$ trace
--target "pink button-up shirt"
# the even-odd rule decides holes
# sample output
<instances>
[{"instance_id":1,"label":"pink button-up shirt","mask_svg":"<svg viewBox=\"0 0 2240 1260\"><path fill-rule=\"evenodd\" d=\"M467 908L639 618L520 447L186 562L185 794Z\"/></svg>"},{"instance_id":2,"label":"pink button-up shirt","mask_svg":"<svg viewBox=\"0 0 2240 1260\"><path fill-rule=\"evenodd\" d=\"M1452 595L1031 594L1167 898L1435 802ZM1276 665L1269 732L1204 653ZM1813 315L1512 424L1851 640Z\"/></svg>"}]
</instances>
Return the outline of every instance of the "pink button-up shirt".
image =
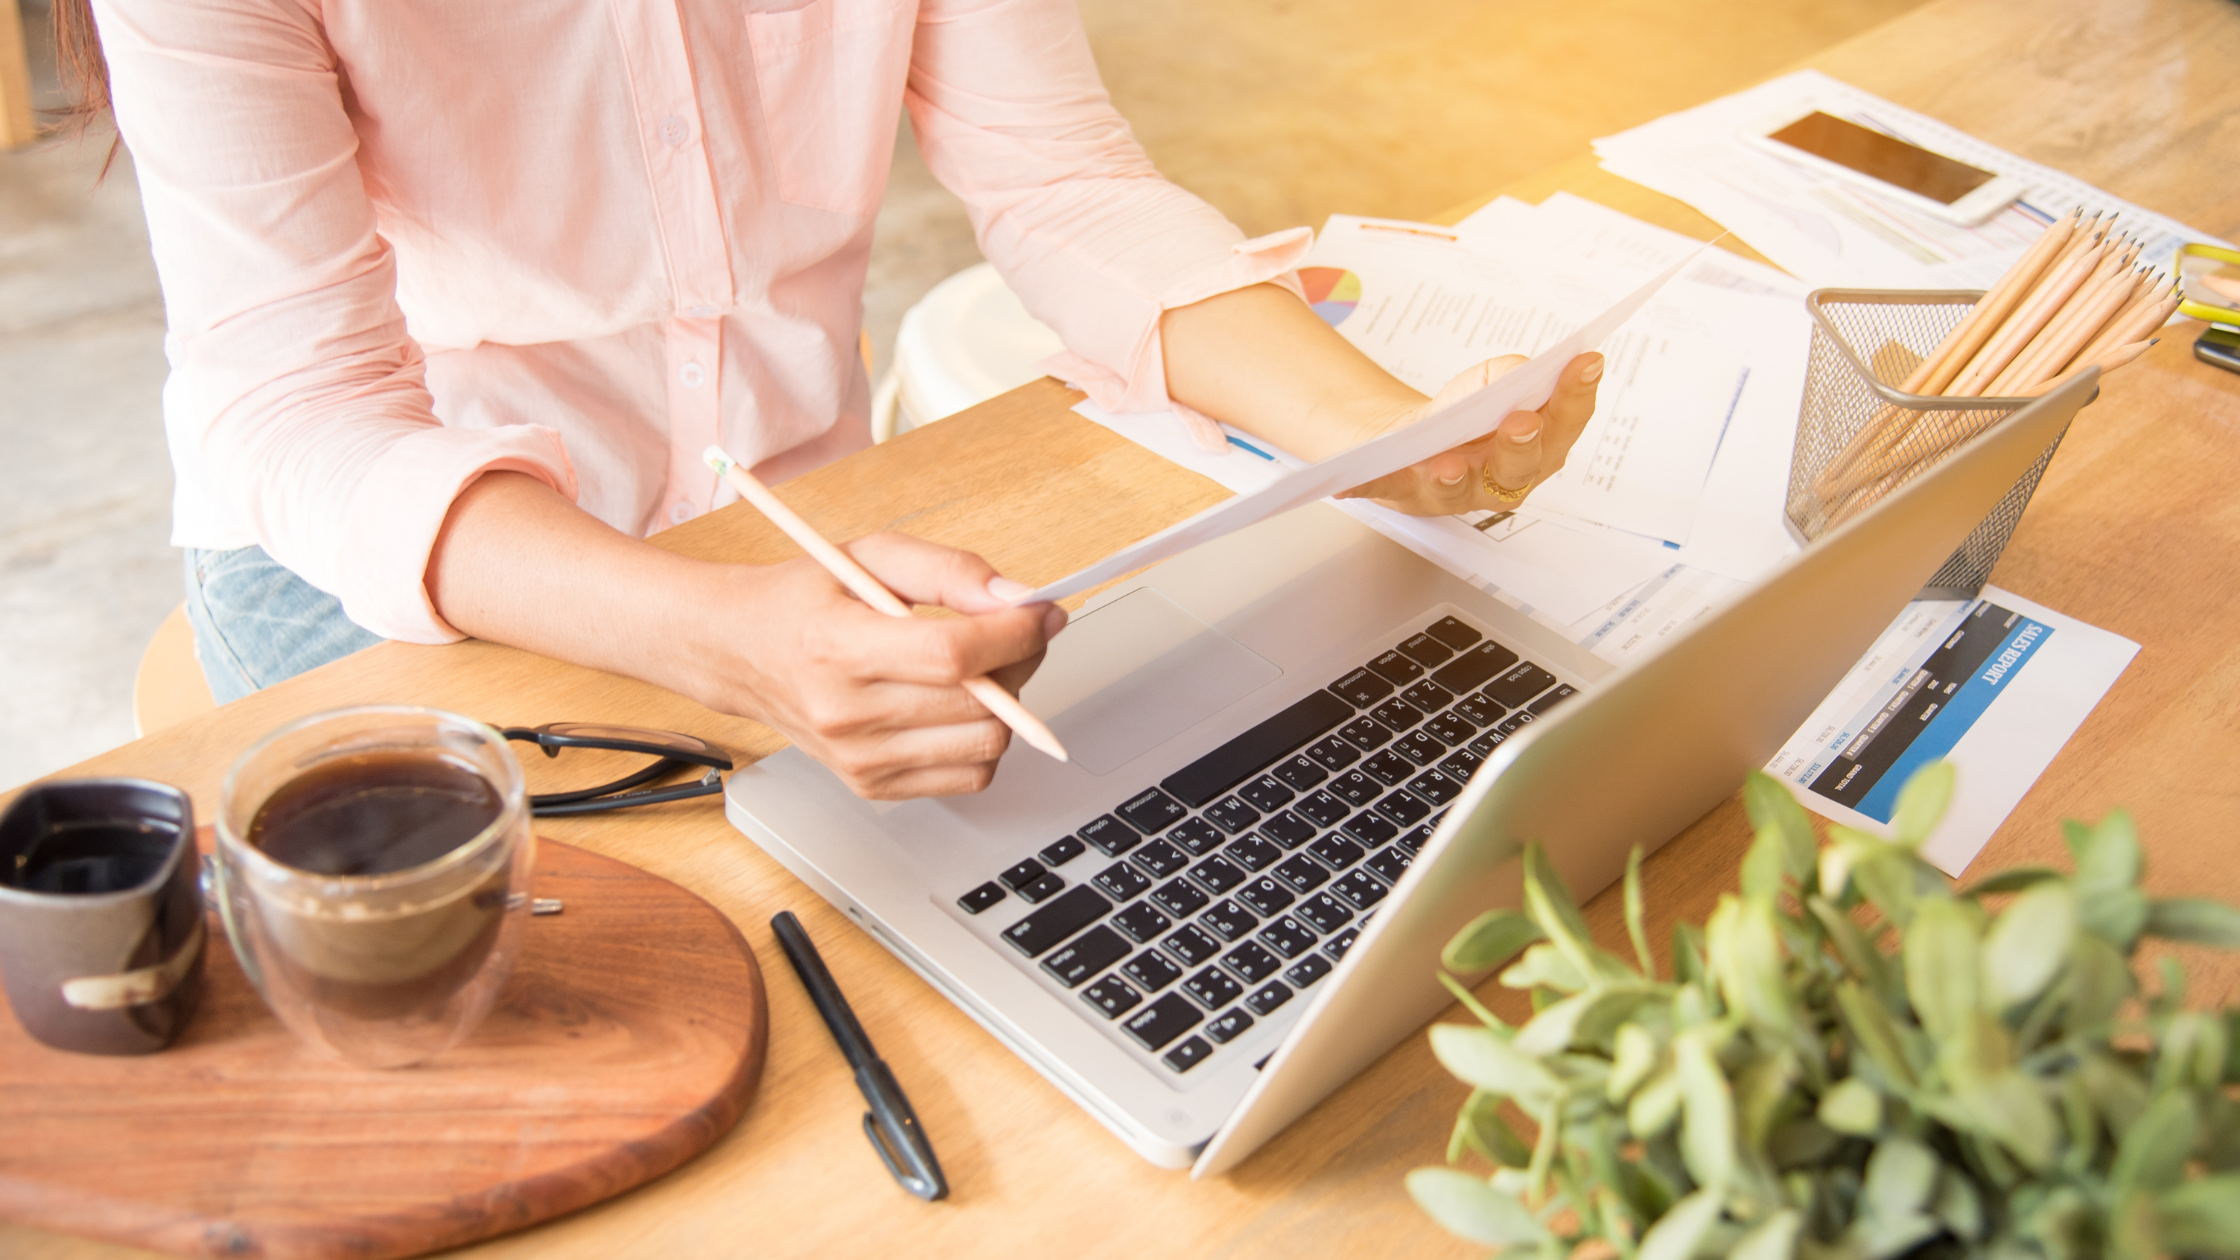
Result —
<instances>
[{"instance_id":1,"label":"pink button-up shirt","mask_svg":"<svg viewBox=\"0 0 2240 1260\"><path fill-rule=\"evenodd\" d=\"M1219 213L1159 177L1104 93L1070 0L97 0L118 125L136 161L168 315L165 422L177 475L173 543L212 549L259 544L382 636L426 643L459 638L426 597L422 574L451 500L483 471L518 470L541 478L613 527L644 535L731 500L698 453L718 441L768 479L790 476L867 444L868 389L855 348L868 249L901 108L907 107L929 167L966 202L983 252L1069 349L1047 365L1116 410L1165 405L1158 313L1239 286L1283 277L1306 247L1303 228L1249 243Z\"/></svg>"}]
</instances>

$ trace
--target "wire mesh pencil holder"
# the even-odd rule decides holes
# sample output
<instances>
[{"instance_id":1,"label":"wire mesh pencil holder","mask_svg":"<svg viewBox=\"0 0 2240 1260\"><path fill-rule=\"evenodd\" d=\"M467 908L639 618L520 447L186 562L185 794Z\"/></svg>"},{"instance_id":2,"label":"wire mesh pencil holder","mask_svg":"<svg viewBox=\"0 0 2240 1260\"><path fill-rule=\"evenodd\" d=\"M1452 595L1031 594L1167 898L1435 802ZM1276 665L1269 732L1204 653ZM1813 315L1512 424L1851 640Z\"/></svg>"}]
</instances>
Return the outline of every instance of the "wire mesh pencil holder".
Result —
<instances>
[{"instance_id":1,"label":"wire mesh pencil holder","mask_svg":"<svg viewBox=\"0 0 2240 1260\"><path fill-rule=\"evenodd\" d=\"M1962 398L1908 394L1897 388L1967 314L1983 292L1820 289L1805 298L1814 327L1785 508L1785 523L1798 541L1809 543L1927 470L2000 419L2034 400L2027 398ZM1987 581L2061 441L2058 435L1976 530L1969 535L1922 588L1921 599L1974 598Z\"/></svg>"}]
</instances>

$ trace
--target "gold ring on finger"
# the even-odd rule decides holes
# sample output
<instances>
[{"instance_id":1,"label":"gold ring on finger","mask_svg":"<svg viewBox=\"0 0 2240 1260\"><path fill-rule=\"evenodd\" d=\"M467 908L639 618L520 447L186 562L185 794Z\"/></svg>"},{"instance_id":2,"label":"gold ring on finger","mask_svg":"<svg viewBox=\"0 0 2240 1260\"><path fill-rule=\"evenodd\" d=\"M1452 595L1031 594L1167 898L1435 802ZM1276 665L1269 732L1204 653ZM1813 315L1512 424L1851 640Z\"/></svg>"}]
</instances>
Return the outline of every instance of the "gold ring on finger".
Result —
<instances>
[{"instance_id":1,"label":"gold ring on finger","mask_svg":"<svg viewBox=\"0 0 2240 1260\"><path fill-rule=\"evenodd\" d=\"M1481 483L1484 489L1503 503L1514 504L1524 499L1532 487L1529 481L1525 486L1516 488L1503 487L1496 480L1489 460L1481 468Z\"/></svg>"}]
</instances>

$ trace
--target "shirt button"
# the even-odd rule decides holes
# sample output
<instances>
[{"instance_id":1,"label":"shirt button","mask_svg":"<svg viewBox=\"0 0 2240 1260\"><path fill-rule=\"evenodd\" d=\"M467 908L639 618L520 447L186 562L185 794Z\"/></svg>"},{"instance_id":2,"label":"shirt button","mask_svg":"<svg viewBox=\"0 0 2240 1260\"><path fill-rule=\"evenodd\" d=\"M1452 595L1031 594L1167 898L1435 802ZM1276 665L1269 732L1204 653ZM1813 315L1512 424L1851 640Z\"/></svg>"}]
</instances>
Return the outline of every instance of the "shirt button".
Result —
<instances>
[{"instance_id":1,"label":"shirt button","mask_svg":"<svg viewBox=\"0 0 2240 1260\"><path fill-rule=\"evenodd\" d=\"M686 388L698 388L704 383L705 373L702 367L695 361L684 363L679 371L679 379Z\"/></svg>"},{"instance_id":2,"label":"shirt button","mask_svg":"<svg viewBox=\"0 0 2240 1260\"><path fill-rule=\"evenodd\" d=\"M670 516L673 524L681 524L692 518L696 514L693 507L689 502L680 501L672 505Z\"/></svg>"},{"instance_id":3,"label":"shirt button","mask_svg":"<svg viewBox=\"0 0 2240 1260\"><path fill-rule=\"evenodd\" d=\"M659 133L662 140L672 147L684 145L690 137L690 128L682 117L675 115L671 115L662 119L659 126Z\"/></svg>"}]
</instances>

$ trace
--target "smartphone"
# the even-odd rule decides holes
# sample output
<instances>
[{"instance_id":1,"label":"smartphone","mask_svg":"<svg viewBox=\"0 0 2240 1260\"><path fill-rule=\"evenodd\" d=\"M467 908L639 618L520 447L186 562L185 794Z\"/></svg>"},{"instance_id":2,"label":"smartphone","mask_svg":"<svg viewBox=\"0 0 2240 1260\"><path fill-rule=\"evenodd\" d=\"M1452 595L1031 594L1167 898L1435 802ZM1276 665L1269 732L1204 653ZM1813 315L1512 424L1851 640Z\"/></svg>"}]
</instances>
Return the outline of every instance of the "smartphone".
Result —
<instances>
[{"instance_id":1,"label":"smartphone","mask_svg":"<svg viewBox=\"0 0 2240 1260\"><path fill-rule=\"evenodd\" d=\"M1767 133L1746 133L1744 138L1761 148L1961 225L1973 225L2011 204L2029 188L2022 180L1990 172L1827 113L1816 111Z\"/></svg>"},{"instance_id":2,"label":"smartphone","mask_svg":"<svg viewBox=\"0 0 2240 1260\"><path fill-rule=\"evenodd\" d=\"M2240 372L2240 329L2212 326L2201 334L2194 346L2196 357L2205 362L2236 372Z\"/></svg>"}]
</instances>

